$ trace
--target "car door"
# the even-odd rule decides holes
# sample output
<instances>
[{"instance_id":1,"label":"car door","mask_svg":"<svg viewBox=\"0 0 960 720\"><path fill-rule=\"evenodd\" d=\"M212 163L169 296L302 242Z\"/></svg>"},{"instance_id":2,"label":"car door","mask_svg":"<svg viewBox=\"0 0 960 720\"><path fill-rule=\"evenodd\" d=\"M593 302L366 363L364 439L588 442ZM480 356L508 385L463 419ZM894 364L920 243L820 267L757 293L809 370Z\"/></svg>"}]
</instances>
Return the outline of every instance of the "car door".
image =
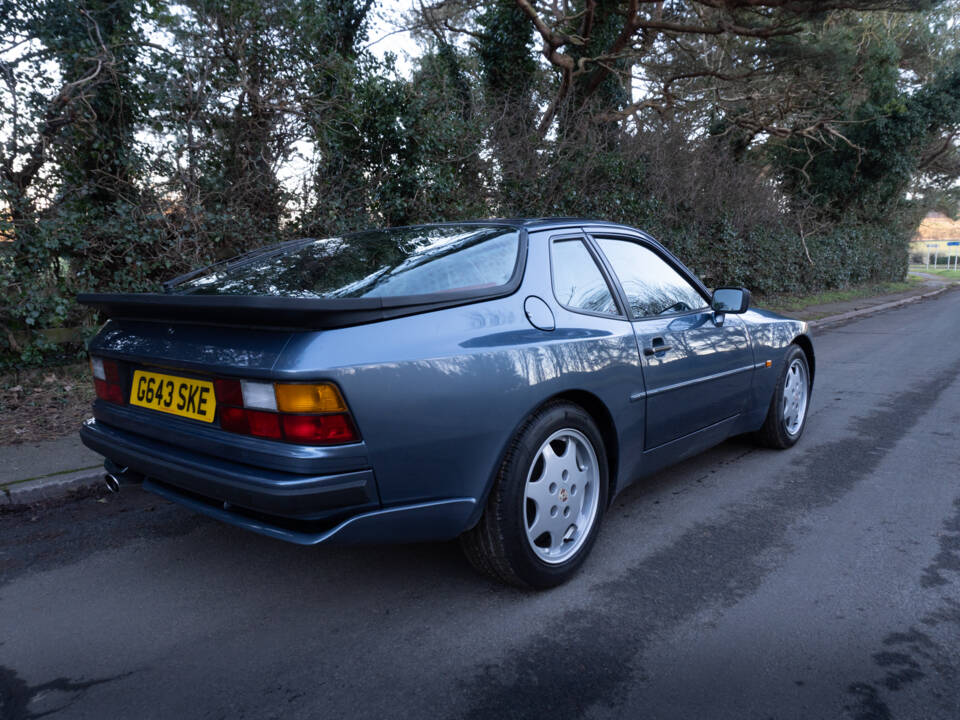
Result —
<instances>
[{"instance_id":1,"label":"car door","mask_svg":"<svg viewBox=\"0 0 960 720\"><path fill-rule=\"evenodd\" d=\"M618 430L627 437L640 437L644 434L643 372L632 324L612 279L585 234L567 229L549 234L550 270L553 299L557 302L555 335L564 339L553 346L563 360L556 365L563 370L563 388L585 390L600 398L615 420ZM629 481L642 461L643 449L640 442L621 449L619 466Z\"/></svg>"},{"instance_id":2,"label":"car door","mask_svg":"<svg viewBox=\"0 0 960 720\"><path fill-rule=\"evenodd\" d=\"M629 311L642 357L646 394L645 449L649 450L691 434L739 414L745 408L752 380L753 353L743 320L731 314L718 315L711 310L708 297L682 270L655 246L638 237L597 234L592 238L617 280Z\"/></svg>"}]
</instances>

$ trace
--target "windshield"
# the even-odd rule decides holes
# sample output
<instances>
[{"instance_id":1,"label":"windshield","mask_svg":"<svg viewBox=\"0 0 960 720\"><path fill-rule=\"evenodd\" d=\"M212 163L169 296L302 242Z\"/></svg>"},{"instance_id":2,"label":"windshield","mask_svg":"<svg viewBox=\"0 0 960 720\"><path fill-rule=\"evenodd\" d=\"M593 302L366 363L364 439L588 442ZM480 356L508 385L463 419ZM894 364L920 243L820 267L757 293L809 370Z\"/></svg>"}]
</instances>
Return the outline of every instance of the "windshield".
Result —
<instances>
[{"instance_id":1,"label":"windshield","mask_svg":"<svg viewBox=\"0 0 960 720\"><path fill-rule=\"evenodd\" d=\"M428 294L496 287L507 283L513 274L518 257L519 231L503 226L457 225L411 227L363 232L319 240L307 240L214 266L200 275L176 285L175 292L195 294L236 295L269 295L309 298L370 298Z\"/></svg>"}]
</instances>

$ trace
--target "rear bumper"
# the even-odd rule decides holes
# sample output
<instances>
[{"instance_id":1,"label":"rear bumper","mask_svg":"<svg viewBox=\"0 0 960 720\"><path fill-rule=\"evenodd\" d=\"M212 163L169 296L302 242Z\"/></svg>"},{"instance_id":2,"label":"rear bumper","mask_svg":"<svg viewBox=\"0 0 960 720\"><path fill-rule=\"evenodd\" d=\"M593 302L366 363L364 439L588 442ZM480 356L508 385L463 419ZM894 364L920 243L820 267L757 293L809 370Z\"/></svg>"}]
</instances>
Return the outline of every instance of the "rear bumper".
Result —
<instances>
[{"instance_id":1,"label":"rear bumper","mask_svg":"<svg viewBox=\"0 0 960 720\"><path fill-rule=\"evenodd\" d=\"M382 509L372 470L367 469L320 476L307 476L271 470L228 461L166 443L92 419L82 425L80 435L84 444L113 462L145 477L143 488L207 516L270 537L302 545L326 543L384 543L451 540L468 528L477 508L475 498L450 498Z\"/></svg>"},{"instance_id":2,"label":"rear bumper","mask_svg":"<svg viewBox=\"0 0 960 720\"><path fill-rule=\"evenodd\" d=\"M301 545L315 545L323 543L340 543L345 544L438 541L452 539L464 531L475 508L475 500L471 498L457 498L381 509L357 514L324 529L313 530L293 528L231 509L218 507L207 501L186 495L169 486L146 480L143 487L148 490L197 512L259 534Z\"/></svg>"},{"instance_id":3,"label":"rear bumper","mask_svg":"<svg viewBox=\"0 0 960 720\"><path fill-rule=\"evenodd\" d=\"M80 431L81 440L88 447L116 463L148 478L158 480L166 487L183 490L187 495L199 496L223 507L225 503L257 513L302 521L340 521L345 517L379 508L379 497L372 470L366 469L322 475L306 475L274 470L233 462L170 444L91 419L84 423Z\"/></svg>"}]
</instances>

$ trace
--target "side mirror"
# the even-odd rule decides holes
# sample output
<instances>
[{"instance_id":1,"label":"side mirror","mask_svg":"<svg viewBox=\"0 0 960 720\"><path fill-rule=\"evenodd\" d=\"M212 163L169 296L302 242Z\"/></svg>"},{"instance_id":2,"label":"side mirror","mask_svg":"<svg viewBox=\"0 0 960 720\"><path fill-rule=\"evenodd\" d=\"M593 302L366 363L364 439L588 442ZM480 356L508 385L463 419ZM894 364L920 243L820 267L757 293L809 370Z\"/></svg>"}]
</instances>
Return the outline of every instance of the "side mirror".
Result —
<instances>
[{"instance_id":1,"label":"side mirror","mask_svg":"<svg viewBox=\"0 0 960 720\"><path fill-rule=\"evenodd\" d=\"M716 288L713 294L711 302L711 308L718 313L730 313L737 314L746 312L749 307L751 296L749 291L745 288L727 287Z\"/></svg>"}]
</instances>

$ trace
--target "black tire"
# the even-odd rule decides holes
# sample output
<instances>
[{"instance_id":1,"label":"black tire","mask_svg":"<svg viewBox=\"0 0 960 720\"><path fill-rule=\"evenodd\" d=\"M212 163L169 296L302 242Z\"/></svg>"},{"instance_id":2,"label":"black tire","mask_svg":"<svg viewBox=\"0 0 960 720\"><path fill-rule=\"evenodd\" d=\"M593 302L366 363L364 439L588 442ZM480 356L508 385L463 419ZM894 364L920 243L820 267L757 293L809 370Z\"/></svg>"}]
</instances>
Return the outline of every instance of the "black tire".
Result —
<instances>
[{"instance_id":1,"label":"black tire","mask_svg":"<svg viewBox=\"0 0 960 720\"><path fill-rule=\"evenodd\" d=\"M502 582L525 588L544 589L562 584L575 574L588 555L596 539L607 502L609 475L607 456L601 434L591 416L576 404L557 401L545 405L526 420L511 441L497 474L479 524L461 536L461 545L467 558L476 569ZM543 443L555 433L565 429L577 430L589 441L596 456L599 477L595 516L574 554L563 562L551 564L538 557L528 541L525 523L525 488L528 475Z\"/></svg>"},{"instance_id":2,"label":"black tire","mask_svg":"<svg viewBox=\"0 0 960 720\"><path fill-rule=\"evenodd\" d=\"M806 355L800 347L794 344L787 349L763 426L755 435L756 440L764 446L776 449L786 449L793 446L803 434L807 421L812 388L812 380ZM788 372L795 361L799 362L802 366L806 383L806 398L802 420L798 428L791 433L784 418L784 388Z\"/></svg>"}]
</instances>

